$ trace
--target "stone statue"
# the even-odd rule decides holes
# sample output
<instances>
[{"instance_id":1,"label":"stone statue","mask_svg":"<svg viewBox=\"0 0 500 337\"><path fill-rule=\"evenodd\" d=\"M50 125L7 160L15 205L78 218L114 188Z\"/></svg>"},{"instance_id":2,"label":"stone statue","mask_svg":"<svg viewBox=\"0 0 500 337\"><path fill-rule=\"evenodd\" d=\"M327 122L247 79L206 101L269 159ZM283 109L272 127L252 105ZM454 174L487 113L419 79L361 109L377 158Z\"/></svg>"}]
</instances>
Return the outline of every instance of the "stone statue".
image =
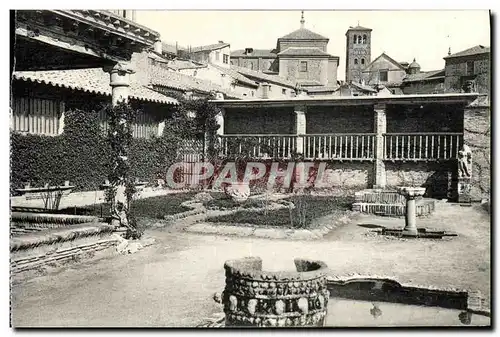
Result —
<instances>
[{"instance_id":1,"label":"stone statue","mask_svg":"<svg viewBox=\"0 0 500 337\"><path fill-rule=\"evenodd\" d=\"M459 176L461 178L469 178L471 177L472 169L472 154L471 150L468 146L464 144L462 148L458 153Z\"/></svg>"}]
</instances>

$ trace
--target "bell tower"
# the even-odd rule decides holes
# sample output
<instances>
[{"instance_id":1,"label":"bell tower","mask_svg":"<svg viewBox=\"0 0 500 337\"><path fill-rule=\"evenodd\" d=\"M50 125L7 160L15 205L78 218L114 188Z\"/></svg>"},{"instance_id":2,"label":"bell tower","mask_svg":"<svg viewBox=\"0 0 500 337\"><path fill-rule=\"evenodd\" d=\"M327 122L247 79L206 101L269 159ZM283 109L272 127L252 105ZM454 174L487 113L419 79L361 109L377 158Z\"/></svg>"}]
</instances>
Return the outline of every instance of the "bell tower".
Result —
<instances>
[{"instance_id":1,"label":"bell tower","mask_svg":"<svg viewBox=\"0 0 500 337\"><path fill-rule=\"evenodd\" d=\"M359 26L359 22L357 27L349 27L346 33L346 64L345 79L346 83L357 82L361 82L361 72L371 61L371 33L372 29Z\"/></svg>"}]
</instances>

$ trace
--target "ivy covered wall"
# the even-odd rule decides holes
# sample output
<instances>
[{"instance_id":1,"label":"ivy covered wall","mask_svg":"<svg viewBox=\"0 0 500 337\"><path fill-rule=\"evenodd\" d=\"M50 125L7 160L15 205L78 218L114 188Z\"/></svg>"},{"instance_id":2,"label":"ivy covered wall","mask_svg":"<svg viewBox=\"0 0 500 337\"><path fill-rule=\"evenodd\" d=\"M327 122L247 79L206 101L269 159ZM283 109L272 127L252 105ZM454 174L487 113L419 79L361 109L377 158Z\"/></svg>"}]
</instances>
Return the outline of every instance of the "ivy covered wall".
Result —
<instances>
[{"instance_id":1,"label":"ivy covered wall","mask_svg":"<svg viewBox=\"0 0 500 337\"><path fill-rule=\"evenodd\" d=\"M74 110L66 111L64 133L59 136L24 135L11 131L11 190L23 187L27 182L34 186L42 186L47 183L51 185L63 184L67 180L80 191L95 190L106 180L109 169L110 147L106 140L106 135L100 129L98 112L94 111ZM142 181L152 181L175 160L176 152L176 146L166 133L163 137L154 137L150 139L143 139L133 138L130 150L130 175Z\"/></svg>"}]
</instances>

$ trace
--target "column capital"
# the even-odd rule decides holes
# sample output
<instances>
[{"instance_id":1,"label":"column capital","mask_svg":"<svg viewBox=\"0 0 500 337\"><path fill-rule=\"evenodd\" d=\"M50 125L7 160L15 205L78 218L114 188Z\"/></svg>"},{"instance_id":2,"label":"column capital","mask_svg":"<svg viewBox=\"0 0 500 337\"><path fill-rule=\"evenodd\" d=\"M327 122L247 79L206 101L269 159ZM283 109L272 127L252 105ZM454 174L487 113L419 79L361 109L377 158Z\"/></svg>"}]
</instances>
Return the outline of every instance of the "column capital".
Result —
<instances>
[{"instance_id":1,"label":"column capital","mask_svg":"<svg viewBox=\"0 0 500 337\"><path fill-rule=\"evenodd\" d=\"M303 105L298 105L294 106L294 112L297 114L305 114L307 112L307 108L306 105L302 104Z\"/></svg>"},{"instance_id":2,"label":"column capital","mask_svg":"<svg viewBox=\"0 0 500 337\"><path fill-rule=\"evenodd\" d=\"M130 62L117 62L117 63L111 66L107 66L103 67L103 70L111 74L117 73L117 74L122 76L126 74L133 74L136 72L134 68Z\"/></svg>"},{"instance_id":3,"label":"column capital","mask_svg":"<svg viewBox=\"0 0 500 337\"><path fill-rule=\"evenodd\" d=\"M385 111L386 109L386 104L384 103L376 103L374 106L374 110L377 111Z\"/></svg>"}]
</instances>

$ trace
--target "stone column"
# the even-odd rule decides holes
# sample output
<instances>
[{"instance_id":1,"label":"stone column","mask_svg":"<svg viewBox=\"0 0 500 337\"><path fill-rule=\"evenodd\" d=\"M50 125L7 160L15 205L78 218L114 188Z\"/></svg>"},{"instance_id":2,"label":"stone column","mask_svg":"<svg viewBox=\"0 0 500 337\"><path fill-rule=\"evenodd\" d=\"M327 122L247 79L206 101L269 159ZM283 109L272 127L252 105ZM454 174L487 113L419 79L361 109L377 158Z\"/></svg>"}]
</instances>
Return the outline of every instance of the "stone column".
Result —
<instances>
[{"instance_id":1,"label":"stone column","mask_svg":"<svg viewBox=\"0 0 500 337\"><path fill-rule=\"evenodd\" d=\"M403 236L418 236L418 232L416 224L416 198L423 196L425 193L425 188L417 187L399 187L397 192L405 197L406 201L405 226L403 230Z\"/></svg>"},{"instance_id":2,"label":"stone column","mask_svg":"<svg viewBox=\"0 0 500 337\"><path fill-rule=\"evenodd\" d=\"M220 108L220 111L218 115L217 113L216 120L217 122L220 126L216 133L217 133L218 136L220 136L224 135L224 124L225 110L224 108Z\"/></svg>"},{"instance_id":3,"label":"stone column","mask_svg":"<svg viewBox=\"0 0 500 337\"><path fill-rule=\"evenodd\" d=\"M128 102L129 91L130 81L130 74L135 73L132 69L129 64L121 63L117 63L114 67L108 70L110 74L110 85L112 88L112 103L114 107L121 102Z\"/></svg>"},{"instance_id":4,"label":"stone column","mask_svg":"<svg viewBox=\"0 0 500 337\"><path fill-rule=\"evenodd\" d=\"M58 135L60 135L64 132L65 118L65 102L60 102L60 114L58 128Z\"/></svg>"},{"instance_id":5,"label":"stone column","mask_svg":"<svg viewBox=\"0 0 500 337\"><path fill-rule=\"evenodd\" d=\"M164 134L163 133L165 126L165 121L163 121L158 124L158 129L157 136L160 137Z\"/></svg>"},{"instance_id":6,"label":"stone column","mask_svg":"<svg viewBox=\"0 0 500 337\"><path fill-rule=\"evenodd\" d=\"M112 68L104 69L110 73L110 85L112 88L112 103L113 107L117 105L122 102L128 103L130 80L130 74L135 73L130 66L130 64L117 62ZM123 183L119 183L116 187L115 206L114 205L116 211L116 204L121 203L126 207L127 201L125 190L125 186ZM124 155L120 157L120 160L125 162L128 161L128 154L124 154ZM120 123L121 125L127 122L123 119Z\"/></svg>"},{"instance_id":7,"label":"stone column","mask_svg":"<svg viewBox=\"0 0 500 337\"><path fill-rule=\"evenodd\" d=\"M378 104L374 106L374 131L376 134L375 138L374 161L374 175L375 179L373 188L386 188L386 174L384 158L384 136L383 136L386 132L386 104Z\"/></svg>"},{"instance_id":8,"label":"stone column","mask_svg":"<svg viewBox=\"0 0 500 337\"><path fill-rule=\"evenodd\" d=\"M304 139L302 136L306 134L306 108L305 104L300 106L296 106L295 109L295 132L297 136L296 145L296 152L299 154L304 154Z\"/></svg>"}]
</instances>

